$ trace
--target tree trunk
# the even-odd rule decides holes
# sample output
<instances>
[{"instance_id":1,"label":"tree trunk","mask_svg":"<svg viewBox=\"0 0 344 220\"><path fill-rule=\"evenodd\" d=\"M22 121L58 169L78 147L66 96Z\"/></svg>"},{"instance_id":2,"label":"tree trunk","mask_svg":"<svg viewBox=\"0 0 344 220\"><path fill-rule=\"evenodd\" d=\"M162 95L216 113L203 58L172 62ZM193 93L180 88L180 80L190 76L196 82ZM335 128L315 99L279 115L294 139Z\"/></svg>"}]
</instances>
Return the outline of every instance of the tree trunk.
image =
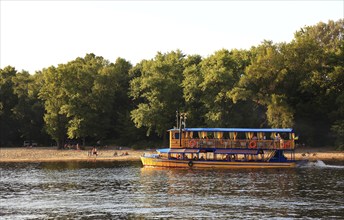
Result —
<instances>
[{"instance_id":1,"label":"tree trunk","mask_svg":"<svg viewBox=\"0 0 344 220\"><path fill-rule=\"evenodd\" d=\"M63 149L64 147L63 143L63 139L59 139L55 140L57 144L57 149Z\"/></svg>"}]
</instances>

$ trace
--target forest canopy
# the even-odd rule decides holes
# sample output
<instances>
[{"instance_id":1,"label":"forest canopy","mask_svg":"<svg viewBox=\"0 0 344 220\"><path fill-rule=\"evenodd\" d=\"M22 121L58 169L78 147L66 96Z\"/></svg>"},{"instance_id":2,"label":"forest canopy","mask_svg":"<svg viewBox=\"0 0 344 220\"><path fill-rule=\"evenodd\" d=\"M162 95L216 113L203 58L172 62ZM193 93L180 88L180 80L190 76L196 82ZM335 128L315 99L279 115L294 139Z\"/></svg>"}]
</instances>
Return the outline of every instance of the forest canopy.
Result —
<instances>
[{"instance_id":1,"label":"forest canopy","mask_svg":"<svg viewBox=\"0 0 344 220\"><path fill-rule=\"evenodd\" d=\"M0 147L21 145L24 140L35 140L44 145L54 144L61 148L67 140L78 140L85 144L100 140L130 146L137 144L143 146L150 141L163 140L166 135L166 130L174 126L176 111L188 113L187 127L292 127L299 136L299 142L313 147L335 145L344 149L344 19L336 21L321 22L313 26L306 26L295 32L293 41L277 43L266 40L248 50L222 49L204 58L199 55L188 55L179 50L164 53L158 52L154 58L142 61L134 65L120 57L113 63L91 53L66 63L48 67L31 74L26 71L18 71L10 65L0 70Z\"/></svg>"}]
</instances>

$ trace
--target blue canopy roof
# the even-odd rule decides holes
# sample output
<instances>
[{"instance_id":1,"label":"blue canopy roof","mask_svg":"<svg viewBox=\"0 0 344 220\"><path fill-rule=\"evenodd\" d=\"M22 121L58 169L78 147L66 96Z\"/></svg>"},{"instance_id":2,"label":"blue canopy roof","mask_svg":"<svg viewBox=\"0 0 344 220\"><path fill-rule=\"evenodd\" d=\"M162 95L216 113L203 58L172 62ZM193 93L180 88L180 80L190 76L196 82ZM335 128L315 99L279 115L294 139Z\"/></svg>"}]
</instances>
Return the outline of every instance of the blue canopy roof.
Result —
<instances>
[{"instance_id":1,"label":"blue canopy roof","mask_svg":"<svg viewBox=\"0 0 344 220\"><path fill-rule=\"evenodd\" d=\"M289 133L293 132L293 129L291 128L186 128L182 130L184 131L193 132L282 132Z\"/></svg>"},{"instance_id":2,"label":"blue canopy roof","mask_svg":"<svg viewBox=\"0 0 344 220\"><path fill-rule=\"evenodd\" d=\"M181 148L165 148L161 149L157 149L158 152L161 153L198 153L199 151L199 149Z\"/></svg>"},{"instance_id":3,"label":"blue canopy roof","mask_svg":"<svg viewBox=\"0 0 344 220\"><path fill-rule=\"evenodd\" d=\"M162 149L158 149L156 150L160 153L168 153L170 149L171 148L164 148Z\"/></svg>"}]
</instances>

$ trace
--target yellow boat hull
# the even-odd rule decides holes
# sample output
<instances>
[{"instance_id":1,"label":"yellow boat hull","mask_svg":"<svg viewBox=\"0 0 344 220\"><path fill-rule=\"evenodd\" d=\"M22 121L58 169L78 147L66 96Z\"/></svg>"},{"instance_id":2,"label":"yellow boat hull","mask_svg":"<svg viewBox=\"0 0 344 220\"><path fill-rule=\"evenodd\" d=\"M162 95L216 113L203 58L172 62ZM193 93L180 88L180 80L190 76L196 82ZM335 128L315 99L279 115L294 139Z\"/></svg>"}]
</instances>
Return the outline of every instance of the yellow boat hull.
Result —
<instances>
[{"instance_id":1,"label":"yellow boat hull","mask_svg":"<svg viewBox=\"0 0 344 220\"><path fill-rule=\"evenodd\" d=\"M225 169L242 168L291 168L296 167L296 162L267 162L245 161L212 161L190 160L179 160L159 158L147 157L142 156L141 159L143 166L164 167L187 168L221 168Z\"/></svg>"}]
</instances>

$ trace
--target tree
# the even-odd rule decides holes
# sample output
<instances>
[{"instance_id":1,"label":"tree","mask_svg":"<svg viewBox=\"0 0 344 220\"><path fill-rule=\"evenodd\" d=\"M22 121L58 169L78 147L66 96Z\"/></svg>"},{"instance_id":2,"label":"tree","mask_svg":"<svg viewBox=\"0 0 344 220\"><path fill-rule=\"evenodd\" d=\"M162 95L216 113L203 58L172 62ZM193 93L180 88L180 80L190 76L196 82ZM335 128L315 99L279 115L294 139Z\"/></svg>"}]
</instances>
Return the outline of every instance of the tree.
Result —
<instances>
[{"instance_id":1,"label":"tree","mask_svg":"<svg viewBox=\"0 0 344 220\"><path fill-rule=\"evenodd\" d=\"M232 118L232 114L236 114L236 109L232 100L228 97L227 93L235 86L243 74L247 64L249 55L246 51L242 51L234 50L230 51L223 49L216 52L208 58L202 60L200 71L202 75L202 82L199 84L202 95L200 99L205 109L205 121L208 126L218 126L223 127L234 126L239 124L233 116Z\"/></svg>"},{"instance_id":2,"label":"tree","mask_svg":"<svg viewBox=\"0 0 344 220\"><path fill-rule=\"evenodd\" d=\"M44 71L45 81L44 85L41 91L40 96L45 102L46 113L45 118L47 129L50 135L58 142L60 146L67 137L71 139L83 139L83 144L85 144L85 138L88 137L99 140L108 136L110 132L115 130L115 124L120 121L116 116L123 114L127 111L127 107L120 106L119 103L126 105L128 102L126 91L128 87L128 72L131 67L130 63L122 59L117 59L116 64L113 64L104 59L93 54L88 54L83 58L78 58L66 64L61 64L56 68L52 67Z\"/></svg>"},{"instance_id":3,"label":"tree","mask_svg":"<svg viewBox=\"0 0 344 220\"><path fill-rule=\"evenodd\" d=\"M235 102L242 100L252 100L259 108L263 108L265 113L265 118L263 115L257 116L261 119L260 126L266 126L266 124L273 127L291 127L293 124L293 109L289 106L286 98L284 95L284 84L288 72L284 64L283 48L284 44L275 45L270 41L264 41L259 47L250 49L254 55L252 58L252 62L246 69L245 74L242 75L237 85L228 94L233 100Z\"/></svg>"},{"instance_id":4,"label":"tree","mask_svg":"<svg viewBox=\"0 0 344 220\"><path fill-rule=\"evenodd\" d=\"M16 74L16 76L12 78L14 89L14 93L17 97L17 102L12 111L14 119L17 121L19 135L22 140L35 140L41 143L46 141L46 134L42 131L43 123L43 119L44 109L43 104L38 98L38 93L40 89L41 85L39 83L40 76L39 73L32 75L25 71L23 71Z\"/></svg>"},{"instance_id":5,"label":"tree","mask_svg":"<svg viewBox=\"0 0 344 220\"><path fill-rule=\"evenodd\" d=\"M188 126L243 127L294 127L296 132L301 134L300 141L313 146L332 145L343 146L344 96L344 19L300 28L290 43L276 43L265 41L249 50L219 50L205 59L198 55L185 56L180 50L164 53L158 53L152 60L143 60L134 67L124 59L118 58L114 64L101 57L89 54L56 67L52 66L32 75L25 71L17 72L14 67L9 66L0 70L0 146L8 146L16 144L25 139L45 139L45 133L40 131L44 124L45 131L61 146L67 138L95 141L101 139L123 139L123 143L129 143L133 138L142 139L142 133L162 135L175 123L175 110L188 113Z\"/></svg>"},{"instance_id":6,"label":"tree","mask_svg":"<svg viewBox=\"0 0 344 220\"><path fill-rule=\"evenodd\" d=\"M17 72L14 67L9 66L1 70L0 85L0 129L0 146L21 145L23 140L34 140L42 142L46 142L47 135L42 131L43 121L43 115L44 109L42 104L38 98L38 92L41 86L36 82L37 78L35 75L30 75L27 71Z\"/></svg>"},{"instance_id":7,"label":"tree","mask_svg":"<svg viewBox=\"0 0 344 220\"><path fill-rule=\"evenodd\" d=\"M111 71L108 71L109 62L100 57L98 57L93 54L88 54L83 58L79 58L64 65L61 65L60 68L64 76L63 79L62 89L65 91L66 101L61 108L62 113L65 114L68 120L67 131L68 138L75 139L82 138L85 145L85 138L88 137L101 138L109 127L108 117L99 117L108 111L112 103L110 98L110 103L106 103L106 98L113 96L109 89L109 83L112 83L106 79Z\"/></svg>"},{"instance_id":8,"label":"tree","mask_svg":"<svg viewBox=\"0 0 344 220\"><path fill-rule=\"evenodd\" d=\"M129 91L129 83L130 79L129 72L132 66L129 62L119 57L114 64L111 64L103 69L100 74L95 83L95 99L101 102L97 105L101 108L97 112L102 112L99 116L99 120L104 120L103 123L99 123L102 128L102 134L101 138L111 137L121 139L126 144L136 135L130 136L130 131L134 126L130 119L130 111L133 107L128 95Z\"/></svg>"},{"instance_id":9,"label":"tree","mask_svg":"<svg viewBox=\"0 0 344 220\"><path fill-rule=\"evenodd\" d=\"M184 54L178 50L164 54L158 53L154 59L142 61L139 65L140 71L136 71L136 73L140 72L141 75L132 79L130 83L130 96L137 102L135 107L131 112L131 117L137 128L146 127L147 129L147 135L149 135L151 131L155 131L158 135L162 136L168 128L170 128L174 121L175 111L184 105L183 98L183 91L181 86L184 67L183 65L184 59Z\"/></svg>"},{"instance_id":10,"label":"tree","mask_svg":"<svg viewBox=\"0 0 344 220\"><path fill-rule=\"evenodd\" d=\"M17 140L19 135L17 131L17 126L15 118L13 116L12 110L17 103L17 97L14 93L14 84L12 79L14 78L17 72L14 67L8 66L3 69L0 69L0 146L10 145L15 144L12 142Z\"/></svg>"},{"instance_id":11,"label":"tree","mask_svg":"<svg viewBox=\"0 0 344 220\"><path fill-rule=\"evenodd\" d=\"M338 98L342 92L343 84L343 51L344 21L342 19L336 22L330 21L326 24L321 22L316 25L306 27L295 33L295 38L289 45L289 50L286 59L286 65L291 76L295 76L294 79L299 85L297 89L289 89L289 91L294 91L292 102L296 109L295 116L296 129L302 131L303 135L303 140L313 146L319 146L327 144L333 144L333 134L330 133L330 128L337 120L341 120L340 114L337 114L340 107Z\"/></svg>"},{"instance_id":12,"label":"tree","mask_svg":"<svg viewBox=\"0 0 344 220\"><path fill-rule=\"evenodd\" d=\"M183 93L183 97L185 101L185 109L184 109L187 113L187 119L188 119L187 123L189 127L196 126L200 126L205 124L204 116L206 112L201 101L202 92L200 88L200 84L202 83L203 79L200 70L201 67L200 64L202 60L202 57L198 55L192 55L194 56L189 56L185 59L184 64L183 79L182 83Z\"/></svg>"},{"instance_id":13,"label":"tree","mask_svg":"<svg viewBox=\"0 0 344 220\"><path fill-rule=\"evenodd\" d=\"M56 141L58 149L63 147L63 143L66 137L68 120L66 115L62 112L62 106L67 103L65 91L63 90L62 85L64 77L61 71L57 68L52 66L47 69L43 69L42 73L43 75L43 85L39 93L39 98L43 100L46 113L44 115L45 129L48 134Z\"/></svg>"}]
</instances>

